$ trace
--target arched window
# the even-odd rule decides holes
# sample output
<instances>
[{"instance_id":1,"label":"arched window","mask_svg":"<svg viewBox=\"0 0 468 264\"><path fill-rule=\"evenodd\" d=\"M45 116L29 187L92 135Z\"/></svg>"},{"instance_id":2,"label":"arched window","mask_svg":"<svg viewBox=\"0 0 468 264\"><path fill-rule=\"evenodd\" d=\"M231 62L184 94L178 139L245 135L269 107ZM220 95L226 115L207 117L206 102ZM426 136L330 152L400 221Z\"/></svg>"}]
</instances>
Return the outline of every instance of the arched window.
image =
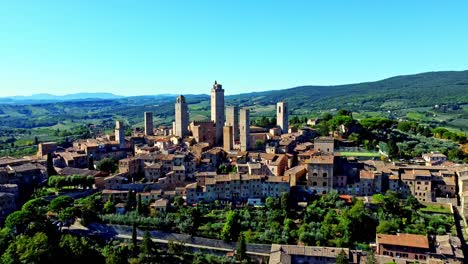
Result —
<instances>
[{"instance_id":1,"label":"arched window","mask_svg":"<svg viewBox=\"0 0 468 264\"><path fill-rule=\"evenodd\" d=\"M327 182L323 182L323 186L326 187L327 186Z\"/></svg>"},{"instance_id":2,"label":"arched window","mask_svg":"<svg viewBox=\"0 0 468 264\"><path fill-rule=\"evenodd\" d=\"M327 173L323 173L323 177L327 177Z\"/></svg>"},{"instance_id":3,"label":"arched window","mask_svg":"<svg viewBox=\"0 0 468 264\"><path fill-rule=\"evenodd\" d=\"M313 173L313 176L316 177L319 175L317 173Z\"/></svg>"},{"instance_id":4,"label":"arched window","mask_svg":"<svg viewBox=\"0 0 468 264\"><path fill-rule=\"evenodd\" d=\"M313 182L312 185L313 186L317 186L317 182Z\"/></svg>"}]
</instances>

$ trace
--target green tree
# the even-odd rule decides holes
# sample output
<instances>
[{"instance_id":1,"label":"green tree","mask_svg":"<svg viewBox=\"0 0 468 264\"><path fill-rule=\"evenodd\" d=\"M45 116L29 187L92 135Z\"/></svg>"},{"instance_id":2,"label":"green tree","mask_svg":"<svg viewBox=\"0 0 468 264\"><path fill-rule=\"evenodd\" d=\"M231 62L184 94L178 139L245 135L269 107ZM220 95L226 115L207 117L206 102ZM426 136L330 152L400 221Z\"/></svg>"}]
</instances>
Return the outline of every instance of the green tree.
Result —
<instances>
[{"instance_id":1,"label":"green tree","mask_svg":"<svg viewBox=\"0 0 468 264\"><path fill-rule=\"evenodd\" d=\"M366 256L365 264L378 264L378 262L373 251L370 251L367 257Z\"/></svg>"},{"instance_id":2,"label":"green tree","mask_svg":"<svg viewBox=\"0 0 468 264\"><path fill-rule=\"evenodd\" d=\"M322 115L322 119L325 121L327 121L333 118L333 115L329 113L325 113Z\"/></svg>"},{"instance_id":3,"label":"green tree","mask_svg":"<svg viewBox=\"0 0 468 264\"><path fill-rule=\"evenodd\" d=\"M258 149L263 149L265 143L263 142L265 141L260 140L256 140L255 143L255 148Z\"/></svg>"},{"instance_id":4,"label":"green tree","mask_svg":"<svg viewBox=\"0 0 468 264\"><path fill-rule=\"evenodd\" d=\"M240 232L237 242L236 259L241 262L247 259L247 250L245 238L242 232L241 234Z\"/></svg>"},{"instance_id":5,"label":"green tree","mask_svg":"<svg viewBox=\"0 0 468 264\"><path fill-rule=\"evenodd\" d=\"M59 213L59 220L66 224L68 226L72 225L75 221L76 213L76 209L73 207L68 207L64 209Z\"/></svg>"},{"instance_id":6,"label":"green tree","mask_svg":"<svg viewBox=\"0 0 468 264\"><path fill-rule=\"evenodd\" d=\"M59 248L58 253L54 255L54 259L59 259L59 256L64 262L71 263L77 263L75 264L84 263L102 263L103 259L101 255L95 248L86 238L82 237L77 237L73 235L69 234L65 234L61 236L58 246Z\"/></svg>"},{"instance_id":7,"label":"green tree","mask_svg":"<svg viewBox=\"0 0 468 264\"><path fill-rule=\"evenodd\" d=\"M337 111L337 115L340 116L352 116L352 112L345 109L341 109Z\"/></svg>"},{"instance_id":8,"label":"green tree","mask_svg":"<svg viewBox=\"0 0 468 264\"><path fill-rule=\"evenodd\" d=\"M27 201L22 207L22 211L29 212L32 216L37 217L44 215L47 211L47 207L50 203L48 201L42 198L37 198Z\"/></svg>"},{"instance_id":9,"label":"green tree","mask_svg":"<svg viewBox=\"0 0 468 264\"><path fill-rule=\"evenodd\" d=\"M349 264L349 259L347 255L344 250L341 250L339 254L337 255L336 262L338 264Z\"/></svg>"},{"instance_id":10,"label":"green tree","mask_svg":"<svg viewBox=\"0 0 468 264\"><path fill-rule=\"evenodd\" d=\"M280 205L281 203L281 208L284 212L288 212L289 208L289 193L285 192L283 192L282 194L281 192Z\"/></svg>"},{"instance_id":11,"label":"green tree","mask_svg":"<svg viewBox=\"0 0 468 264\"><path fill-rule=\"evenodd\" d=\"M413 195L409 195L406 199L405 203L411 210L415 212L419 210L419 209L423 207L423 206Z\"/></svg>"},{"instance_id":12,"label":"green tree","mask_svg":"<svg viewBox=\"0 0 468 264\"><path fill-rule=\"evenodd\" d=\"M185 202L183 198L184 197L178 196L177 195L174 199L174 203L173 204L176 209L179 209L183 207L181 206L183 206Z\"/></svg>"},{"instance_id":13,"label":"green tree","mask_svg":"<svg viewBox=\"0 0 468 264\"><path fill-rule=\"evenodd\" d=\"M39 232L30 237L23 235L18 236L15 242L9 245L5 253L1 256L2 263L9 264L20 263L37 264L44 263L48 263L52 260L51 257L52 252L49 245L49 241L46 234Z\"/></svg>"},{"instance_id":14,"label":"green tree","mask_svg":"<svg viewBox=\"0 0 468 264\"><path fill-rule=\"evenodd\" d=\"M232 211L231 209L227 215L225 224L224 225L221 232L221 237L224 241L228 242L238 237L240 230L238 211Z\"/></svg>"},{"instance_id":15,"label":"green tree","mask_svg":"<svg viewBox=\"0 0 468 264\"><path fill-rule=\"evenodd\" d=\"M151 262L154 257L156 252L153 241L152 241L150 233L147 231L145 231L143 236L143 240L140 246L140 260L145 263Z\"/></svg>"},{"instance_id":16,"label":"green tree","mask_svg":"<svg viewBox=\"0 0 468 264\"><path fill-rule=\"evenodd\" d=\"M136 249L137 243L137 230L136 223L133 223L132 226L132 243L135 249Z\"/></svg>"},{"instance_id":17,"label":"green tree","mask_svg":"<svg viewBox=\"0 0 468 264\"><path fill-rule=\"evenodd\" d=\"M97 170L104 172L111 173L115 172L118 168L118 162L116 159L112 158L105 158L98 162L96 166Z\"/></svg>"},{"instance_id":18,"label":"green tree","mask_svg":"<svg viewBox=\"0 0 468 264\"><path fill-rule=\"evenodd\" d=\"M16 230L16 233L23 233L28 225L31 221L31 214L28 212L20 210L21 211L16 211L7 216L6 220L5 221L5 227L15 230Z\"/></svg>"},{"instance_id":19,"label":"green tree","mask_svg":"<svg viewBox=\"0 0 468 264\"><path fill-rule=\"evenodd\" d=\"M14 239L13 231L9 228L6 227L0 230L0 257L8 247L9 245Z\"/></svg>"},{"instance_id":20,"label":"green tree","mask_svg":"<svg viewBox=\"0 0 468 264\"><path fill-rule=\"evenodd\" d=\"M126 211L131 211L135 208L136 204L136 195L134 191L133 190L129 190L128 192L127 199L125 206Z\"/></svg>"},{"instance_id":21,"label":"green tree","mask_svg":"<svg viewBox=\"0 0 468 264\"><path fill-rule=\"evenodd\" d=\"M137 207L137 214L139 215L143 215L143 206L142 201L141 194L138 194Z\"/></svg>"},{"instance_id":22,"label":"green tree","mask_svg":"<svg viewBox=\"0 0 468 264\"><path fill-rule=\"evenodd\" d=\"M60 196L55 198L50 202L49 207L49 209L54 212L58 212L68 207L74 206L73 205L74 201L73 198L72 198L68 196Z\"/></svg>"}]
</instances>

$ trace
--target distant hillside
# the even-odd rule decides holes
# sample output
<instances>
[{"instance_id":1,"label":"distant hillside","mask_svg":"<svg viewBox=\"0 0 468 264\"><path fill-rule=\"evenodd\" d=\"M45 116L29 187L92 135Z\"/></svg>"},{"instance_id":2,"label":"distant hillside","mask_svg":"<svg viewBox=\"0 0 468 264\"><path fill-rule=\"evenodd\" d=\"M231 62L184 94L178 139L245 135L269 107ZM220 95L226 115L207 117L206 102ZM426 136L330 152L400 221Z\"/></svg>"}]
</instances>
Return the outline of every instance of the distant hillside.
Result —
<instances>
[{"instance_id":1,"label":"distant hillside","mask_svg":"<svg viewBox=\"0 0 468 264\"><path fill-rule=\"evenodd\" d=\"M264 115L270 116L274 115L274 104L279 101L288 101L292 115L309 115L314 112L343 108L355 111L365 111L380 114L398 110L398 115L404 117L408 114L401 111L403 109L432 106L436 104L468 104L468 71L434 72L395 77L379 81L355 84L332 86L304 86L287 89L226 96L226 105L252 106L252 118ZM0 127L10 127L23 128L68 126L83 123L100 123L105 122L111 124L115 118L125 119L129 125L142 126L144 111L154 111L155 125L164 124L170 125L173 121L175 96L170 94L162 95L126 97L121 98L112 94L93 93L89 94L78 94L60 97L48 95L41 95L31 96L46 101L37 101L24 104L18 102L27 102L30 97L9 98L7 103L3 105L0 97ZM468 108L448 113L410 113L423 121L445 124L451 127L468 129ZM209 95L187 95L191 119L201 120L210 118L210 110ZM46 102L55 98L60 101ZM92 97L101 97L93 99L83 99ZM228 90L230 85L225 85ZM211 92L207 88L206 93Z\"/></svg>"},{"instance_id":2,"label":"distant hillside","mask_svg":"<svg viewBox=\"0 0 468 264\"><path fill-rule=\"evenodd\" d=\"M121 98L124 96L115 95L111 93L79 93L63 95L55 95L44 93L39 94L35 94L30 96L18 96L6 97L0 98L0 103L16 103L24 104L41 103L61 101L81 100L100 99L116 99Z\"/></svg>"},{"instance_id":3,"label":"distant hillside","mask_svg":"<svg viewBox=\"0 0 468 264\"><path fill-rule=\"evenodd\" d=\"M324 110L335 108L345 108L353 110L394 110L404 108L426 106L432 106L436 104L457 103L468 103L468 71L448 71L444 72L433 72L394 77L374 82L332 86L303 86L287 89L244 94L230 96L226 99L232 104L249 105L259 104L262 105L270 105L282 100L288 101L291 109Z\"/></svg>"}]
</instances>

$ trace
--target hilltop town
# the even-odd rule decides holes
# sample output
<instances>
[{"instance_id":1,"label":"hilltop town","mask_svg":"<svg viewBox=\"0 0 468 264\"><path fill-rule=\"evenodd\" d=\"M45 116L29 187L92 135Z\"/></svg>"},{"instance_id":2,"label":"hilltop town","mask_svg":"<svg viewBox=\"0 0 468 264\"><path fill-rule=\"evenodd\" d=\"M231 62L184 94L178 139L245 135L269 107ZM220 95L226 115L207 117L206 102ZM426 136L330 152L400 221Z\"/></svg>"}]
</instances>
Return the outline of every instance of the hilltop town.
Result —
<instances>
[{"instance_id":1,"label":"hilltop town","mask_svg":"<svg viewBox=\"0 0 468 264\"><path fill-rule=\"evenodd\" d=\"M77 232L81 229L99 231L99 235L120 234L115 225L139 229L160 230L220 241L218 246L208 246L208 242L183 242L201 247L213 247L237 256L239 261L246 259L261 263L334 263L344 258L351 263L398 263L463 263L468 201L468 166L461 162L456 163L440 152L430 151L419 156L400 160L391 158L392 143L387 144L389 151L376 144L371 152L356 142L365 134L357 131L352 114L345 111L327 120L337 121L331 131L319 131L321 119L307 119L301 127L289 117L288 102L276 102L275 124L266 126L252 125L249 107L225 106L223 86L215 81L211 90L211 120L191 121L187 100L182 94L175 99L173 127L155 126L152 112L144 112L144 129L134 129L131 135L125 135L126 127L124 120L117 120L114 133L75 141L67 149L54 142L40 142L36 156L18 158L0 157L0 216L4 222L18 231L28 229L24 221L8 219L9 215L19 216L31 199L50 201L72 198L67 206L46 210L47 218L69 232ZM373 133L386 136L386 131L397 124L374 118L371 125L360 124ZM231 242L246 243L248 253L232 246ZM86 200L95 199L93 209L83 209ZM73 213L64 214L65 208L75 208ZM254 226L255 221L266 222Z\"/></svg>"}]
</instances>

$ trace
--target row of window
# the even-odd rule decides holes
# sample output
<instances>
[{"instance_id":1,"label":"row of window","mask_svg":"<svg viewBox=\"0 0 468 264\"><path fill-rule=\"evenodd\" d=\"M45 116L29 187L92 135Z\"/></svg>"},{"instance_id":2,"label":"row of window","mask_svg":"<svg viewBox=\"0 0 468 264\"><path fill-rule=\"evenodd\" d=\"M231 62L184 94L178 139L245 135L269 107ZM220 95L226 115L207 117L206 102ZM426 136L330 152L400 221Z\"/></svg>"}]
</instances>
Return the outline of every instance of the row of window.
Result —
<instances>
[{"instance_id":1,"label":"row of window","mask_svg":"<svg viewBox=\"0 0 468 264\"><path fill-rule=\"evenodd\" d=\"M322 176L322 177L326 177L329 175L327 173L323 173ZM313 173L312 176L317 177L318 177L318 174L317 173Z\"/></svg>"}]
</instances>

